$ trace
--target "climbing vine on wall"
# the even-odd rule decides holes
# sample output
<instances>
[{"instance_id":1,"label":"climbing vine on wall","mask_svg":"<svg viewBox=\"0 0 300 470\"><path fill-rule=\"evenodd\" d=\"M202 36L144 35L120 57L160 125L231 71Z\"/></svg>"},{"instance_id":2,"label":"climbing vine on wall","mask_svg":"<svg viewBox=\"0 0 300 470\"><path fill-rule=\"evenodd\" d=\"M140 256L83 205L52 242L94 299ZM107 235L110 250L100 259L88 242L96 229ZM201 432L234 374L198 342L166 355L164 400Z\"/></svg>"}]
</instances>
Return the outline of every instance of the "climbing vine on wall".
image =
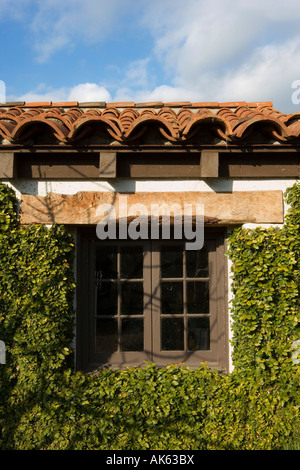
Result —
<instances>
[{"instance_id":1,"label":"climbing vine on wall","mask_svg":"<svg viewBox=\"0 0 300 470\"><path fill-rule=\"evenodd\" d=\"M299 291L300 227L298 206L300 199L298 199L299 187L295 186L286 193L287 201L292 204L283 228L272 227L267 229L259 228L254 230L242 228L235 231L229 239L229 249L228 254L233 263L233 298L232 302L233 340L233 358L236 368L243 373L254 370L275 379L290 371L292 364L290 357L293 342L299 338Z\"/></svg>"},{"instance_id":2,"label":"climbing vine on wall","mask_svg":"<svg viewBox=\"0 0 300 470\"><path fill-rule=\"evenodd\" d=\"M241 228L233 232L229 238L228 254L233 266L232 337L234 372L221 375L202 364L196 371L175 364L161 369L152 364L122 371L104 370L95 375L86 375L74 371L72 360L73 308L74 281L72 271L74 245L71 237L62 226L54 225L50 228L38 225L19 226L18 203L13 191L5 185L0 185L0 339L6 343L7 362L0 367L0 449L261 449L282 448L295 429L299 414L299 367L295 353L299 338L300 205L300 185L296 184L288 190L285 196L290 208L283 228L249 230Z\"/></svg>"}]
</instances>

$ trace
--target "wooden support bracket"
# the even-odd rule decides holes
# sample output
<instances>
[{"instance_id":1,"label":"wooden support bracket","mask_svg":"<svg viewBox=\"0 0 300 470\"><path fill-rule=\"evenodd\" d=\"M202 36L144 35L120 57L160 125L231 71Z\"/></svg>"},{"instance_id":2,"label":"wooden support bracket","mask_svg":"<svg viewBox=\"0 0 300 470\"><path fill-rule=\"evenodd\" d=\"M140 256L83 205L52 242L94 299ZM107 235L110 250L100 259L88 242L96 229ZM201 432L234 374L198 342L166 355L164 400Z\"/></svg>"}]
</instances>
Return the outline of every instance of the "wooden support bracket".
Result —
<instances>
[{"instance_id":1,"label":"wooden support bracket","mask_svg":"<svg viewBox=\"0 0 300 470\"><path fill-rule=\"evenodd\" d=\"M201 152L200 163L200 177L206 178L213 177L218 177L219 175L219 153L216 151L205 150Z\"/></svg>"},{"instance_id":2,"label":"wooden support bracket","mask_svg":"<svg viewBox=\"0 0 300 470\"><path fill-rule=\"evenodd\" d=\"M14 153L12 152L0 152L0 178L4 179L8 179L16 177L15 164L15 160Z\"/></svg>"},{"instance_id":3,"label":"wooden support bracket","mask_svg":"<svg viewBox=\"0 0 300 470\"><path fill-rule=\"evenodd\" d=\"M116 178L117 174L117 153L115 152L110 152L102 151L104 152L100 152L100 157L99 176L102 178Z\"/></svg>"}]
</instances>

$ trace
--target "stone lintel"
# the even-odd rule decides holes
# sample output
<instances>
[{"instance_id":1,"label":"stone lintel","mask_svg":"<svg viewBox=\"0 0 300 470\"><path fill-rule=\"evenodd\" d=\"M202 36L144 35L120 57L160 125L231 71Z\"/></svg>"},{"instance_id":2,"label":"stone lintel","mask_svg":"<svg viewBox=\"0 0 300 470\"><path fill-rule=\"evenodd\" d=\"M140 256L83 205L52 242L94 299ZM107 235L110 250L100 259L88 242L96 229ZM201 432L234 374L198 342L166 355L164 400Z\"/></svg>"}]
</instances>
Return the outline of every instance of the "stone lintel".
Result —
<instances>
[{"instance_id":1,"label":"stone lintel","mask_svg":"<svg viewBox=\"0 0 300 470\"><path fill-rule=\"evenodd\" d=\"M70 225L91 225L96 224L107 214L100 210L101 204L110 204L113 208L113 213L117 219L128 216L151 215L155 207L162 209L163 205L167 211L173 207L178 213L185 214L184 209L185 204L192 205L193 211L190 215L195 215L196 204L203 205L204 210L205 222L223 225L248 223L277 224L283 223L283 196L282 191L276 190L274 191L252 191L223 193L207 192L141 192L126 194L121 194L113 192L96 192L90 191L80 192L71 195L50 193L45 197L27 194L22 194L21 209L21 224L28 224L36 223L45 224L55 223Z\"/></svg>"}]
</instances>

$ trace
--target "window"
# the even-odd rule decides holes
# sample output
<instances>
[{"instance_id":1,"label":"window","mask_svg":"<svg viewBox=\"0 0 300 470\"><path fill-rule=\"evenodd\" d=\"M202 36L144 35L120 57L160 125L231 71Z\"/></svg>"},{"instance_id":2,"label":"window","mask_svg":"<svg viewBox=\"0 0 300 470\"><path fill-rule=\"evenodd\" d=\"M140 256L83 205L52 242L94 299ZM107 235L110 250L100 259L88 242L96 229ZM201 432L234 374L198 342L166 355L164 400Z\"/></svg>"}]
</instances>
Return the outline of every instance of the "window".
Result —
<instances>
[{"instance_id":1,"label":"window","mask_svg":"<svg viewBox=\"0 0 300 470\"><path fill-rule=\"evenodd\" d=\"M79 346L77 359L80 368L91 369L101 366L123 367L143 364L144 361L153 361L158 365L183 362L187 365L197 367L203 362L220 369L227 369L227 362L224 269L224 234L216 231L207 231L203 248L197 251L185 250L185 244L183 240L127 241L100 241L94 234L82 236L82 247L79 268L80 279L79 288L79 318L77 332Z\"/></svg>"}]
</instances>

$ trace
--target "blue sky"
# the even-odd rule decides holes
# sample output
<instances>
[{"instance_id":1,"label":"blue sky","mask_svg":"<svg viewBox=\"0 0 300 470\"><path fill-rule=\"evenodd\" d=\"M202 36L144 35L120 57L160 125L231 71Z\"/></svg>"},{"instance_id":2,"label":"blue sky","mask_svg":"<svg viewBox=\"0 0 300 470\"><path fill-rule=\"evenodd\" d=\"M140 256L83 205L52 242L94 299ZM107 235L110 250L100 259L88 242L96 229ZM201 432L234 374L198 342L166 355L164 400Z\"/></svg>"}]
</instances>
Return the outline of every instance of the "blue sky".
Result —
<instances>
[{"instance_id":1,"label":"blue sky","mask_svg":"<svg viewBox=\"0 0 300 470\"><path fill-rule=\"evenodd\" d=\"M272 101L275 109L288 113L300 111L300 104L292 102L293 82L300 80L300 10L298 0L166 0L0 0L0 31L1 49L0 78L5 84L7 101L133 101L137 102L156 101Z\"/></svg>"}]
</instances>

